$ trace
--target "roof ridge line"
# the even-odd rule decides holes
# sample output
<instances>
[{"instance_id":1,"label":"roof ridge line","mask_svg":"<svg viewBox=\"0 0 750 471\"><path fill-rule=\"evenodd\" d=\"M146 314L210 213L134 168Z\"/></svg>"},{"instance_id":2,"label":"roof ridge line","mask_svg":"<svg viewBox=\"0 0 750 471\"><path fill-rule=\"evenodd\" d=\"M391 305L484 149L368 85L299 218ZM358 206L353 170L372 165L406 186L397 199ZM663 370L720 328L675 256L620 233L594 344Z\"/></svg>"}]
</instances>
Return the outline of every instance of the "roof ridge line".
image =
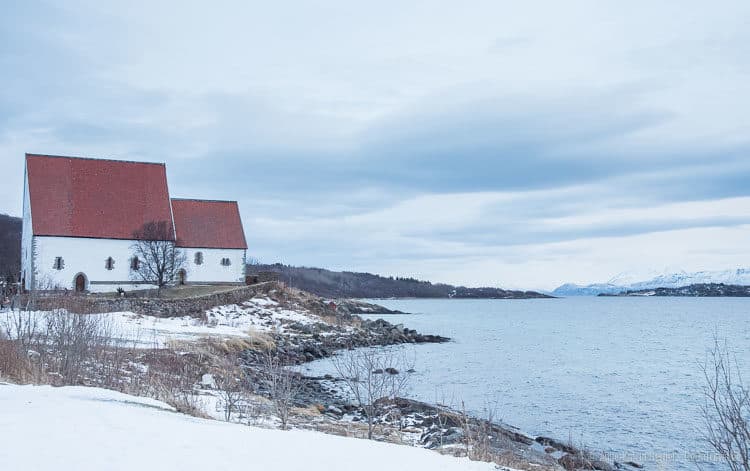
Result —
<instances>
[{"instance_id":1,"label":"roof ridge line","mask_svg":"<svg viewBox=\"0 0 750 471\"><path fill-rule=\"evenodd\" d=\"M184 201L208 202L232 203L238 203L238 201L236 200L232 200L210 199L188 198L178 198L172 197L171 200Z\"/></svg>"},{"instance_id":2,"label":"roof ridge line","mask_svg":"<svg viewBox=\"0 0 750 471\"><path fill-rule=\"evenodd\" d=\"M137 161L131 160L123 160L111 158L84 157L80 156L74 156L54 155L50 154L28 153L28 152L24 154L27 157L41 157L56 158L77 159L81 160L102 161L110 162L131 163L137 164L156 165L167 166L164 162Z\"/></svg>"}]
</instances>

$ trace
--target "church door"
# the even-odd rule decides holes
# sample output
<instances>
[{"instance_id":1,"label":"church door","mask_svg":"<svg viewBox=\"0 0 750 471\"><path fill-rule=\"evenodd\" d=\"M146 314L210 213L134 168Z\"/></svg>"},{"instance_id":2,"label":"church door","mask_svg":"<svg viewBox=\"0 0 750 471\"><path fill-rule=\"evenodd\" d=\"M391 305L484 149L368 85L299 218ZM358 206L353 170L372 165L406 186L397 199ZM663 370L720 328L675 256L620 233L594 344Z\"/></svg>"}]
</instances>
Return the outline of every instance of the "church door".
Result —
<instances>
[{"instance_id":1,"label":"church door","mask_svg":"<svg viewBox=\"0 0 750 471\"><path fill-rule=\"evenodd\" d=\"M75 279L75 291L78 292L82 292L85 290L86 284L86 280L85 275L81 274L78 274Z\"/></svg>"},{"instance_id":2,"label":"church door","mask_svg":"<svg viewBox=\"0 0 750 471\"><path fill-rule=\"evenodd\" d=\"M186 283L187 275L185 270L184 269L180 269L178 272L178 281L180 285L184 285Z\"/></svg>"}]
</instances>

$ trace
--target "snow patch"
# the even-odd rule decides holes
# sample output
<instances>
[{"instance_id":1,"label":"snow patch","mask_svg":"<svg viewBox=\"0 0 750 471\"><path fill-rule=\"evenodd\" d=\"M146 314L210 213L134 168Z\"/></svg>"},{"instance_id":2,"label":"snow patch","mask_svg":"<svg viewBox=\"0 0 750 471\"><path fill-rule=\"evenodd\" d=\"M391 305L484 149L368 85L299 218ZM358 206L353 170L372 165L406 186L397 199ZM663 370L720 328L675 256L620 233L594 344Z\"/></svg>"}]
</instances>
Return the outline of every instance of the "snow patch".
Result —
<instances>
[{"instance_id":1,"label":"snow patch","mask_svg":"<svg viewBox=\"0 0 750 471\"><path fill-rule=\"evenodd\" d=\"M164 318L137 314L132 312L115 312L90 315L100 316L112 332L112 336L123 345L139 348L162 348L168 346L170 342L195 340L205 336L230 337L249 337L251 332L285 332L289 324L307 325L323 321L311 313L290 310L282 307L276 302L265 297L256 297L242 303L215 307L206 311L206 320L194 318L189 316ZM13 325L11 312L0 313L0 331L7 330L12 333ZM45 312L24 312L23 315L35 317L40 320L49 313Z\"/></svg>"},{"instance_id":2,"label":"snow patch","mask_svg":"<svg viewBox=\"0 0 750 471\"><path fill-rule=\"evenodd\" d=\"M157 469L161 470L198 471L241 468L322 471L380 471L384 469L428 469L436 471L483 470L496 469L495 465L446 456L422 449L298 430L286 431L272 430L190 417L174 412L170 406L154 400L96 388L4 385L0 383L0 439L0 461L4 469L15 470L57 471L62 468L81 471Z\"/></svg>"}]
</instances>

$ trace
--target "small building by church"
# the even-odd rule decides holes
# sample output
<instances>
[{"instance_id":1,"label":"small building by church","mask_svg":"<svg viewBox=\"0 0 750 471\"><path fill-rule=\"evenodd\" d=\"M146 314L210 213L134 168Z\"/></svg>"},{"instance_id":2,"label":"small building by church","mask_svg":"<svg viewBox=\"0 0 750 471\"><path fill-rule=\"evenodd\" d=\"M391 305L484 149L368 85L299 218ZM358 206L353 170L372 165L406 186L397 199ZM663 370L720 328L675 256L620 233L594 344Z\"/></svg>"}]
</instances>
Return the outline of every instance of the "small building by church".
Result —
<instances>
[{"instance_id":1,"label":"small building by church","mask_svg":"<svg viewBox=\"0 0 750 471\"><path fill-rule=\"evenodd\" d=\"M215 283L222 280L244 281L246 252L247 246L237 203L233 201L220 201L185 199L172 199L172 209L177 238L176 245L185 255L185 263L178 276L181 283Z\"/></svg>"},{"instance_id":2,"label":"small building by church","mask_svg":"<svg viewBox=\"0 0 750 471\"><path fill-rule=\"evenodd\" d=\"M158 223L166 227L165 238L183 254L183 262L179 269L175 282L187 284L240 284L244 282L245 262L247 245L237 202L170 198L164 163L154 163L26 154L22 239L22 285L27 290L43 290L66 289L78 291L105 292L154 288L135 272L141 268L134 252L137 232L147 224Z\"/></svg>"}]
</instances>

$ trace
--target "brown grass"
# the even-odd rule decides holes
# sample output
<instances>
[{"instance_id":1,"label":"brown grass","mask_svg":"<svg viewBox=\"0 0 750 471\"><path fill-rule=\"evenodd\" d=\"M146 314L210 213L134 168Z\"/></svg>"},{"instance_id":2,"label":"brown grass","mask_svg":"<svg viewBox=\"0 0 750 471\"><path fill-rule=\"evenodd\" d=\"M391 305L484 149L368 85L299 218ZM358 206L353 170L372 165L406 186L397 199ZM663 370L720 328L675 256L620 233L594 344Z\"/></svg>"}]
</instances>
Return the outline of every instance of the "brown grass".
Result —
<instances>
[{"instance_id":1,"label":"brown grass","mask_svg":"<svg viewBox=\"0 0 750 471\"><path fill-rule=\"evenodd\" d=\"M301 408L295 407L291 409L293 415L310 418L313 417L319 417L322 413L317 405L311 405L307 407Z\"/></svg>"},{"instance_id":2,"label":"brown grass","mask_svg":"<svg viewBox=\"0 0 750 471\"><path fill-rule=\"evenodd\" d=\"M33 383L36 376L34 366L27 355L23 353L17 342L9 340L0 340L0 378L4 378L20 384Z\"/></svg>"}]
</instances>

